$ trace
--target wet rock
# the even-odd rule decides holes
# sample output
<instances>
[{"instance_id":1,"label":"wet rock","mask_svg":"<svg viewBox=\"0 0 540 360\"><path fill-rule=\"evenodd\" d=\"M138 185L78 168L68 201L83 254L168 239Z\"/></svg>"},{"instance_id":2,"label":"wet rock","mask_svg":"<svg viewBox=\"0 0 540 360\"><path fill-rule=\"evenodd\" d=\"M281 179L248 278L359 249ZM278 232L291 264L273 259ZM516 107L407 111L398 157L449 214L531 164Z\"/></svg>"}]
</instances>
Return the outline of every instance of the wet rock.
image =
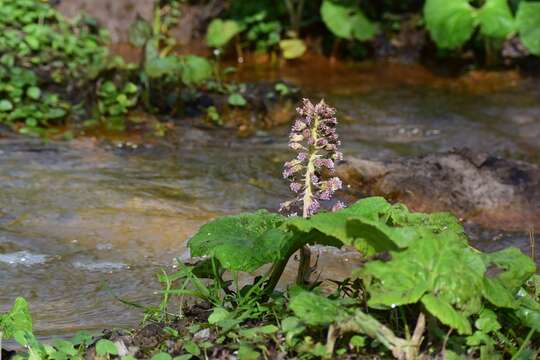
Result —
<instances>
[{"instance_id":1,"label":"wet rock","mask_svg":"<svg viewBox=\"0 0 540 360\"><path fill-rule=\"evenodd\" d=\"M338 170L340 175L350 187L350 191L355 195L381 195L393 201L403 202L413 210L429 212L436 211L449 211L464 219L489 228L513 231L527 231L540 228L540 167L522 162L499 158L463 149L440 154L434 154L420 157L404 158L385 161L374 161L351 157Z\"/></svg>"}]
</instances>

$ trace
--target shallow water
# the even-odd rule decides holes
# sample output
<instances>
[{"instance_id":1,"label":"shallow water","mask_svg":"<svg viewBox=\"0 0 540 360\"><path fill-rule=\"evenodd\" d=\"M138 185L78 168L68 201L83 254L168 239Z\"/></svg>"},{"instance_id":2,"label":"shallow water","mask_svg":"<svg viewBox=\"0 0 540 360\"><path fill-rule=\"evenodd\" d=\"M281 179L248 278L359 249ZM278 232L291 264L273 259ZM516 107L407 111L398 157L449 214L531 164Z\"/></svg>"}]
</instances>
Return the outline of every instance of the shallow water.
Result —
<instances>
[{"instance_id":1,"label":"shallow water","mask_svg":"<svg viewBox=\"0 0 540 360\"><path fill-rule=\"evenodd\" d=\"M141 317L140 312L122 305L114 296L145 303L156 300L157 283L155 274L163 267L170 269L175 257L187 258L184 242L202 223L216 216L261 208L276 209L280 201L288 197L287 185L280 179L281 163L291 155L286 148L286 128L277 129L246 139L238 139L228 131L206 131L180 126L168 141L136 148L98 143L90 139L80 139L67 143L43 143L25 138L0 139L0 285L0 311L7 309L16 296L24 296L29 300L36 322L36 329L43 335L70 333L78 329L101 329L106 327L135 325ZM345 153L376 157L418 154L466 146L476 150L540 163L540 87L538 81L501 78L477 81L449 80L404 68L402 73L382 76L379 83L376 75L381 69L368 67L328 73L325 82L294 72L264 75L277 76L306 87L308 94L314 97L323 96L340 110ZM471 233L475 244L484 249L497 249L504 245L516 245L528 252L529 239L527 234L502 234L472 228ZM320 264L327 276L341 276L355 260L354 254L337 255L327 251L321 258Z\"/></svg>"}]
</instances>

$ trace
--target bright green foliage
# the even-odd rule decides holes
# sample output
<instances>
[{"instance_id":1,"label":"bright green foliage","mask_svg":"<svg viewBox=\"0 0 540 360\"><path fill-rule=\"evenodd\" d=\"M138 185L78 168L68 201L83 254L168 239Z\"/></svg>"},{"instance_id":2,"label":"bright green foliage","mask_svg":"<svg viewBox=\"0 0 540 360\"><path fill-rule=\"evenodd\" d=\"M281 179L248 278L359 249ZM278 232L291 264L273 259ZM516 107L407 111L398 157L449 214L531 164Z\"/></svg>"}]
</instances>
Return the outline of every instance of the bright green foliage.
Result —
<instances>
[{"instance_id":1,"label":"bright green foliage","mask_svg":"<svg viewBox=\"0 0 540 360\"><path fill-rule=\"evenodd\" d=\"M77 81L95 77L106 64L106 60L109 54L106 46L107 36L105 32L94 33L89 25L93 25L89 19L82 18L76 23L70 23L58 12L46 3L35 0L0 0L0 51L14 55L16 63L27 61L35 67L50 66L51 78L58 83L67 80Z\"/></svg>"},{"instance_id":2,"label":"bright green foliage","mask_svg":"<svg viewBox=\"0 0 540 360\"><path fill-rule=\"evenodd\" d=\"M528 2L522 1L517 12L516 17L517 28L521 39L526 48L534 55L540 56L540 3L536 2Z\"/></svg>"},{"instance_id":3,"label":"bright green foliage","mask_svg":"<svg viewBox=\"0 0 540 360\"><path fill-rule=\"evenodd\" d=\"M432 38L440 48L446 48L451 49L456 48L464 44L472 36L475 26L474 8L469 4L469 0L427 0L424 9L424 13L426 24Z\"/></svg>"},{"instance_id":4,"label":"bright green foliage","mask_svg":"<svg viewBox=\"0 0 540 360\"><path fill-rule=\"evenodd\" d=\"M200 85L211 78L213 75L213 68L210 62L206 58L194 55L188 55L179 58L182 64L181 74L182 82L187 85Z\"/></svg>"},{"instance_id":5,"label":"bright green foliage","mask_svg":"<svg viewBox=\"0 0 540 360\"><path fill-rule=\"evenodd\" d=\"M471 38L476 26L480 26L480 31L484 36L499 39L504 39L515 30L515 20L508 4L507 0L489 0L479 9L474 8L467 0L443 1L445 0L427 0L425 6L424 11L427 27L433 39L439 47L451 49L456 48L461 46Z\"/></svg>"},{"instance_id":6,"label":"bright green foliage","mask_svg":"<svg viewBox=\"0 0 540 360\"><path fill-rule=\"evenodd\" d=\"M0 58L0 123L13 124L22 122L25 125L21 128L21 132L32 134L40 134L40 127L55 123L65 117L69 110L69 105L61 101L59 95L50 93L43 93L39 87L39 79L33 71L29 70L13 65L15 61L13 57L7 54Z\"/></svg>"},{"instance_id":7,"label":"bright green foliage","mask_svg":"<svg viewBox=\"0 0 540 360\"><path fill-rule=\"evenodd\" d=\"M172 360L172 356L166 353L159 353L155 355L150 359L153 360Z\"/></svg>"},{"instance_id":8,"label":"bright green foliage","mask_svg":"<svg viewBox=\"0 0 540 360\"><path fill-rule=\"evenodd\" d=\"M192 256L202 256L207 255L216 257L224 268L231 270L235 270L251 272L268 263L278 261L284 257L289 256L295 245L291 241L291 235L278 229L284 220L282 216L261 210L254 213L248 213L216 219L202 226L196 235L191 238L188 243Z\"/></svg>"},{"instance_id":9,"label":"bright green foliage","mask_svg":"<svg viewBox=\"0 0 540 360\"><path fill-rule=\"evenodd\" d=\"M228 100L228 104L232 106L241 107L243 107L247 105L247 101L246 100L241 94L237 93L233 93L229 95Z\"/></svg>"},{"instance_id":10,"label":"bright green foliage","mask_svg":"<svg viewBox=\"0 0 540 360\"><path fill-rule=\"evenodd\" d=\"M0 0L0 76L0 123L21 124L18 128L23 134L44 135L43 128L60 124L69 113L70 105L62 100L62 95L46 91L51 85L68 87L72 89L83 88L96 79L100 73L110 65L108 50L106 46L108 38L104 31L96 31L94 22L84 16L73 22L69 22L58 12L45 2L34 0Z\"/></svg>"},{"instance_id":11,"label":"bright green foliage","mask_svg":"<svg viewBox=\"0 0 540 360\"><path fill-rule=\"evenodd\" d=\"M32 332L32 320L30 316L28 305L25 299L21 298L17 298L12 308L8 313L4 314L0 314L0 333L2 333L4 338L10 339L19 331L23 331Z\"/></svg>"},{"instance_id":12,"label":"bright green foliage","mask_svg":"<svg viewBox=\"0 0 540 360\"><path fill-rule=\"evenodd\" d=\"M324 0L321 7L321 16L323 21L328 28L335 36L351 40L354 39L362 41L368 40L374 37L378 32L378 26L372 22L367 18L359 7L355 6L348 6L333 0Z\"/></svg>"},{"instance_id":13,"label":"bright green foliage","mask_svg":"<svg viewBox=\"0 0 540 360\"><path fill-rule=\"evenodd\" d=\"M301 57L305 53L306 49L306 45L302 40L298 39L288 39L279 41L279 45L285 59L293 59Z\"/></svg>"},{"instance_id":14,"label":"bright green foliage","mask_svg":"<svg viewBox=\"0 0 540 360\"><path fill-rule=\"evenodd\" d=\"M53 339L52 345L44 344L38 341L32 331L32 320L29 311L27 302L22 298L17 298L11 310L5 314L0 314L0 343L2 339L13 339L25 348L25 352L21 352L16 355L14 359L19 360L27 359L30 360L50 360L67 359L78 360L83 358L80 350L90 344L92 338L87 334L82 332L77 334L69 341L61 339Z\"/></svg>"},{"instance_id":15,"label":"bright green foliage","mask_svg":"<svg viewBox=\"0 0 540 360\"><path fill-rule=\"evenodd\" d=\"M222 48L236 35L243 30L241 24L234 20L230 20L214 19L209 25L207 30L206 39L208 46L218 48Z\"/></svg>"},{"instance_id":16,"label":"bright green foliage","mask_svg":"<svg viewBox=\"0 0 540 360\"><path fill-rule=\"evenodd\" d=\"M465 243L463 231L456 218L448 214L442 213L430 214L410 213L406 207L402 205L391 206L383 197L372 197L361 200L347 208L337 212L316 214L309 219L293 218L287 221L287 225L297 231L308 233L315 231L330 237L346 245L352 245L367 256L372 255L378 252L407 247L415 238L430 237L435 233L448 233Z\"/></svg>"},{"instance_id":17,"label":"bright green foliage","mask_svg":"<svg viewBox=\"0 0 540 360\"><path fill-rule=\"evenodd\" d=\"M499 307L514 307L515 285L520 286L535 272L534 263L517 249L509 249L494 254L484 255L474 250L457 238L448 234L442 233L431 237L417 238L405 251L391 252L392 260L388 262L374 261L357 270L357 274L365 280L370 296L368 304L374 307L393 307L421 301L431 313L448 326L455 327L461 334L471 334L471 327L467 317L480 311L483 297ZM486 263L500 266L505 270L495 278L486 276ZM507 283L503 285L502 279L508 279Z\"/></svg>"},{"instance_id":18,"label":"bright green foliage","mask_svg":"<svg viewBox=\"0 0 540 360\"><path fill-rule=\"evenodd\" d=\"M515 21L507 0L487 0L483 7L478 12L478 19L480 26L481 33L485 36L504 39L515 30Z\"/></svg>"}]
</instances>

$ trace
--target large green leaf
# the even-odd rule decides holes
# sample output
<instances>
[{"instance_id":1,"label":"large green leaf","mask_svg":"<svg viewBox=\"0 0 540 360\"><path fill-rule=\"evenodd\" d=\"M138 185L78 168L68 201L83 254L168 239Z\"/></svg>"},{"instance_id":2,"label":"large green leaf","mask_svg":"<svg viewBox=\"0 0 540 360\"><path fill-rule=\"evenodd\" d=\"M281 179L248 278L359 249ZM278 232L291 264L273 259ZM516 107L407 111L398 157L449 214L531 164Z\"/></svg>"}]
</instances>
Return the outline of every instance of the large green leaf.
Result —
<instances>
[{"instance_id":1,"label":"large green leaf","mask_svg":"<svg viewBox=\"0 0 540 360\"><path fill-rule=\"evenodd\" d=\"M146 62L144 70L147 75L151 78L158 78L166 75L170 75L179 74L182 69L182 65L179 60L176 56L169 56L161 58L155 58Z\"/></svg>"},{"instance_id":2,"label":"large green leaf","mask_svg":"<svg viewBox=\"0 0 540 360\"><path fill-rule=\"evenodd\" d=\"M358 6L348 6L332 0L324 0L320 10L322 19L325 24L332 33L338 37L349 39L356 39L362 41L368 40L374 37L378 33L378 28L376 24L372 22L366 17Z\"/></svg>"},{"instance_id":3,"label":"large green leaf","mask_svg":"<svg viewBox=\"0 0 540 360\"><path fill-rule=\"evenodd\" d=\"M297 218L291 218L285 224L297 231L307 233L316 231L334 239L342 244L354 246L365 255L370 255L379 252L405 248L414 240L423 236L431 236L431 233L450 233L459 238L465 243L463 230L456 218L449 214L441 213L432 214L412 213L403 205L392 206L383 197L370 197L359 201L347 208L334 213L322 213L315 215L309 219Z\"/></svg>"},{"instance_id":4,"label":"large green leaf","mask_svg":"<svg viewBox=\"0 0 540 360\"><path fill-rule=\"evenodd\" d=\"M482 294L489 302L498 307L515 308L517 304L512 293L502 284L500 280L496 279L491 279L486 276L483 280Z\"/></svg>"},{"instance_id":5,"label":"large green leaf","mask_svg":"<svg viewBox=\"0 0 540 360\"><path fill-rule=\"evenodd\" d=\"M157 48L154 42L151 41L146 44L145 51L145 59L144 70L148 77L153 78L158 78L167 75L173 75L180 74L182 70L183 66L180 60L180 58L174 55L163 57L160 56Z\"/></svg>"},{"instance_id":6,"label":"large green leaf","mask_svg":"<svg viewBox=\"0 0 540 360\"><path fill-rule=\"evenodd\" d=\"M212 221L202 226L197 233L187 242L193 256L212 256L217 258L225 269L251 272L268 263L278 261L290 255L296 247L292 234L278 229L284 220L281 215L270 213L264 210L253 213L245 213L233 216L223 217Z\"/></svg>"},{"instance_id":7,"label":"large green leaf","mask_svg":"<svg viewBox=\"0 0 540 360\"><path fill-rule=\"evenodd\" d=\"M447 302L436 297L435 295L427 294L422 298L422 302L425 306L428 311L436 317L443 323L447 325L456 329L461 334L471 334L472 331L470 323L467 318L461 313L457 311Z\"/></svg>"},{"instance_id":8,"label":"large green leaf","mask_svg":"<svg viewBox=\"0 0 540 360\"><path fill-rule=\"evenodd\" d=\"M430 33L432 38L440 48L454 49L459 47L469 40L473 33L475 26L475 9L470 5L468 0L427 0L424 6L424 15L427 27Z\"/></svg>"},{"instance_id":9,"label":"large green leaf","mask_svg":"<svg viewBox=\"0 0 540 360\"><path fill-rule=\"evenodd\" d=\"M406 250L391 253L392 258L389 262L374 261L367 263L363 268L357 269L354 273L364 279L370 296L369 305L376 308L383 308L415 303L423 299L427 294L437 298L426 300L434 311L446 308L451 308L461 316L450 315L440 320L445 323L456 328L461 332L469 329L460 321L452 322L452 319L460 319L480 310L484 272L485 266L480 255L451 233L433 234L427 230L423 230L424 234L412 243ZM439 314L431 312L435 317Z\"/></svg>"},{"instance_id":10,"label":"large green leaf","mask_svg":"<svg viewBox=\"0 0 540 360\"><path fill-rule=\"evenodd\" d=\"M504 39L515 30L515 21L507 0L487 0L483 7L478 11L478 18L480 25L481 33L486 36Z\"/></svg>"},{"instance_id":11,"label":"large green leaf","mask_svg":"<svg viewBox=\"0 0 540 360\"><path fill-rule=\"evenodd\" d=\"M206 40L208 46L218 48L224 47L235 35L242 31L242 27L241 24L234 20L230 20L214 19L209 25L207 29Z\"/></svg>"},{"instance_id":12,"label":"large green leaf","mask_svg":"<svg viewBox=\"0 0 540 360\"><path fill-rule=\"evenodd\" d=\"M536 2L527 2L521 1L516 16L516 25L519 32L521 40L527 49L534 55L540 56L540 3Z\"/></svg>"},{"instance_id":13,"label":"large green leaf","mask_svg":"<svg viewBox=\"0 0 540 360\"><path fill-rule=\"evenodd\" d=\"M13 337L18 331L32 332L32 321L29 310L28 305L25 299L21 298L17 298L12 308L8 313L0 315L0 332L2 332L4 338L9 339Z\"/></svg>"},{"instance_id":14,"label":"large green leaf","mask_svg":"<svg viewBox=\"0 0 540 360\"><path fill-rule=\"evenodd\" d=\"M500 251L491 253L483 254L483 258L488 268L491 266L495 267L496 274L491 278L500 280L502 285L513 293L517 292L523 285L536 271L536 266L533 260L524 254L518 248L510 247Z\"/></svg>"},{"instance_id":15,"label":"large green leaf","mask_svg":"<svg viewBox=\"0 0 540 360\"><path fill-rule=\"evenodd\" d=\"M290 308L298 318L302 319L306 324L316 326L322 326L331 324L337 321L342 317L347 314L345 310L338 301L332 300L313 292L301 291L293 295L289 303Z\"/></svg>"},{"instance_id":16,"label":"large green leaf","mask_svg":"<svg viewBox=\"0 0 540 360\"><path fill-rule=\"evenodd\" d=\"M181 61L183 66L182 69L182 80L185 84L190 85L199 85L208 80L212 77L213 73L213 69L212 65L206 58L198 56L192 55L182 56Z\"/></svg>"}]
</instances>

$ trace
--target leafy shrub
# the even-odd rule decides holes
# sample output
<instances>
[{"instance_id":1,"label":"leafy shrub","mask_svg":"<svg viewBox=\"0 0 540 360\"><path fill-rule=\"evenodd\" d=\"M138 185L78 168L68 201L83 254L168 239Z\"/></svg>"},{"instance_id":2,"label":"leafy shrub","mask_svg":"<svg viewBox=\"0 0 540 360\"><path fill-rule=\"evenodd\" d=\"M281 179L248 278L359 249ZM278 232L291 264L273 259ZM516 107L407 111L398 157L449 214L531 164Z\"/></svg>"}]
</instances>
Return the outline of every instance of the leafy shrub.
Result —
<instances>
[{"instance_id":1,"label":"leafy shrub","mask_svg":"<svg viewBox=\"0 0 540 360\"><path fill-rule=\"evenodd\" d=\"M193 87L199 86L213 77L214 69L210 62L205 58L193 55L179 56L171 53L176 45L176 41L169 33L171 28L177 24L180 13L180 1L176 0L162 2L157 0L154 4L152 23L140 18L130 25L129 38L131 45L144 49L144 57L139 70L140 87L146 110L163 110L163 104L151 101L151 93L167 92L172 98L179 98L182 85Z\"/></svg>"},{"instance_id":2,"label":"leafy shrub","mask_svg":"<svg viewBox=\"0 0 540 360\"><path fill-rule=\"evenodd\" d=\"M107 37L106 33L98 29L89 19L82 17L70 23L48 4L34 0L0 0L0 77L2 81L0 87L0 123L14 124L22 122L21 132L33 134L43 134L43 128L63 121L70 112L70 107L66 100L66 93L62 91L58 92L51 89L62 88L73 90L84 88L100 74L108 65L109 54L106 47Z\"/></svg>"}]
</instances>

